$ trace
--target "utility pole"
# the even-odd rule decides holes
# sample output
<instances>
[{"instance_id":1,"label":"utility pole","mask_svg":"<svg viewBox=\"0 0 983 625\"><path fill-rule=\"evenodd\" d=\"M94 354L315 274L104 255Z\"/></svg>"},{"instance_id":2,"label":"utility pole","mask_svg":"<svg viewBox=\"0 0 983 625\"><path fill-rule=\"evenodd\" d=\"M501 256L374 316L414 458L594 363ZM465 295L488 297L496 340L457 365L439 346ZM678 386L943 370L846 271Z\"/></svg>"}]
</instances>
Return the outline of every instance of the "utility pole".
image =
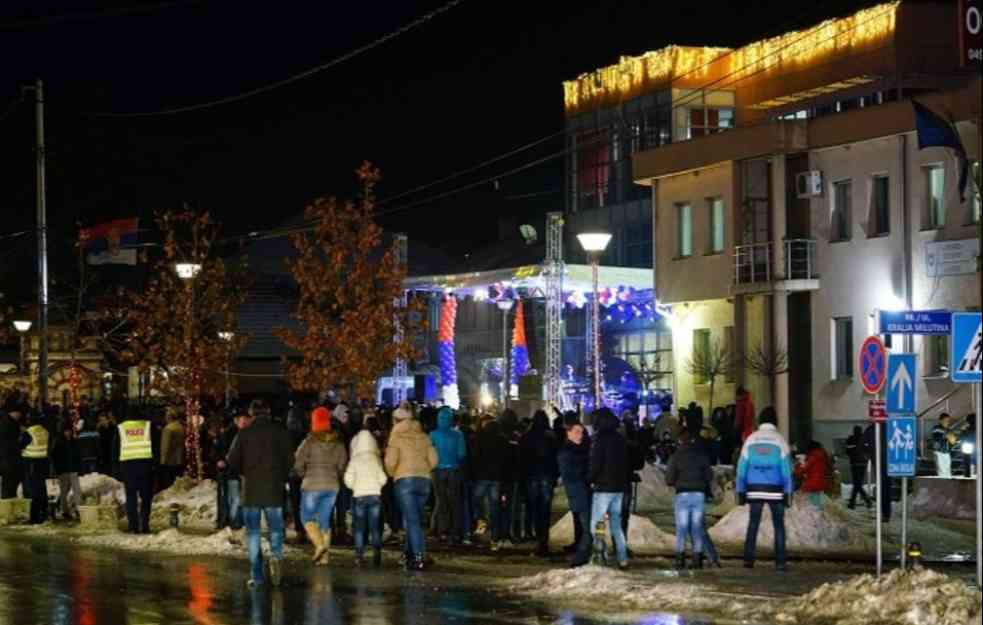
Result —
<instances>
[{"instance_id":1,"label":"utility pole","mask_svg":"<svg viewBox=\"0 0 983 625\"><path fill-rule=\"evenodd\" d=\"M39 341L38 374L39 403L42 410L48 399L48 308L49 302L46 213L46 184L45 179L46 165L44 121L44 97L42 80L38 79L33 86L25 87L24 91L33 90L35 97L36 136L36 205L38 264L38 310Z\"/></svg>"}]
</instances>

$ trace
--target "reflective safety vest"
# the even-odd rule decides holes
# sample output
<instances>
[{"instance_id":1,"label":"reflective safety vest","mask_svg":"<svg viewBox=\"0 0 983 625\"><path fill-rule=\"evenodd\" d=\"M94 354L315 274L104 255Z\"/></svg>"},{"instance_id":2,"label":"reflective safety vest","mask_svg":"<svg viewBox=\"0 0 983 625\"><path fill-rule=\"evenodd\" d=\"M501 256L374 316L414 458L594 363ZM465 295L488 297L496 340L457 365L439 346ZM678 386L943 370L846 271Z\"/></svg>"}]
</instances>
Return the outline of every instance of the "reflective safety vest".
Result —
<instances>
[{"instance_id":1,"label":"reflective safety vest","mask_svg":"<svg viewBox=\"0 0 983 625\"><path fill-rule=\"evenodd\" d=\"M49 432L42 426L38 425L34 425L26 429L30 439L30 443L22 450L22 458L29 459L46 459L48 456L48 450Z\"/></svg>"},{"instance_id":2,"label":"reflective safety vest","mask_svg":"<svg viewBox=\"0 0 983 625\"><path fill-rule=\"evenodd\" d=\"M151 460L153 456L152 452L151 425L149 421L137 420L129 420L122 423L118 426L120 444L120 462L139 460Z\"/></svg>"}]
</instances>

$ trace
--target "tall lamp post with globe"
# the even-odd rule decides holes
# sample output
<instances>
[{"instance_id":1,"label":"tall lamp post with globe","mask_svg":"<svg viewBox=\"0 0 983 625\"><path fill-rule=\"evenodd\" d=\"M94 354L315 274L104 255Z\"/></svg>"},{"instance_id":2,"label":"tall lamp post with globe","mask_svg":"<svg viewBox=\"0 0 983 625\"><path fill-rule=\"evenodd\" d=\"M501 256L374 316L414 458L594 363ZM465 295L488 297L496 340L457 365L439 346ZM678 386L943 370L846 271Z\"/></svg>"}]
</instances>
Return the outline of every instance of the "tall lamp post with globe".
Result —
<instances>
[{"instance_id":1,"label":"tall lamp post with globe","mask_svg":"<svg viewBox=\"0 0 983 625\"><path fill-rule=\"evenodd\" d=\"M591 335L590 339L593 358L594 406L595 410L601 407L602 398L601 389L600 342L600 316L599 293L599 259L606 249L612 237L610 233L596 231L578 234L577 238L582 248L589 255L592 271L593 302L591 312Z\"/></svg>"},{"instance_id":2,"label":"tall lamp post with globe","mask_svg":"<svg viewBox=\"0 0 983 625\"><path fill-rule=\"evenodd\" d=\"M21 373L26 375L26 354L25 339L27 332L29 332L32 326L32 322L25 320L13 320L13 325L20 337L20 369Z\"/></svg>"}]
</instances>

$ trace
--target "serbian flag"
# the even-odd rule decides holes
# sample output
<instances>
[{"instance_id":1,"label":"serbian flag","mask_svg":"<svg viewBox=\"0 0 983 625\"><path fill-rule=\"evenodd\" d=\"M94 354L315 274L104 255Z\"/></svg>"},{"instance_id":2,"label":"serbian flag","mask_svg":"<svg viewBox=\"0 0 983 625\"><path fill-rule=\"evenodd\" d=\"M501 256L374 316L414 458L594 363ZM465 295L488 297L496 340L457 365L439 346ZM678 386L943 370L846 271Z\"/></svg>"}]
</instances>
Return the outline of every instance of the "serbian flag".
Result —
<instances>
[{"instance_id":1,"label":"serbian flag","mask_svg":"<svg viewBox=\"0 0 983 625\"><path fill-rule=\"evenodd\" d=\"M530 367L525 330L524 308L522 300L517 301L512 342L513 344L511 352L511 371L510 382L512 386L516 386L520 378L527 373Z\"/></svg>"},{"instance_id":2,"label":"serbian flag","mask_svg":"<svg viewBox=\"0 0 983 625\"><path fill-rule=\"evenodd\" d=\"M80 231L80 246L87 259L88 264L93 265L118 264L133 265L137 264L138 218L127 218L103 223Z\"/></svg>"},{"instance_id":3,"label":"serbian flag","mask_svg":"<svg viewBox=\"0 0 983 625\"><path fill-rule=\"evenodd\" d=\"M457 380L455 349L455 333L457 306L457 299L452 295L448 295L442 303L440 314L438 337L439 362L444 404L456 410L461 405Z\"/></svg>"}]
</instances>

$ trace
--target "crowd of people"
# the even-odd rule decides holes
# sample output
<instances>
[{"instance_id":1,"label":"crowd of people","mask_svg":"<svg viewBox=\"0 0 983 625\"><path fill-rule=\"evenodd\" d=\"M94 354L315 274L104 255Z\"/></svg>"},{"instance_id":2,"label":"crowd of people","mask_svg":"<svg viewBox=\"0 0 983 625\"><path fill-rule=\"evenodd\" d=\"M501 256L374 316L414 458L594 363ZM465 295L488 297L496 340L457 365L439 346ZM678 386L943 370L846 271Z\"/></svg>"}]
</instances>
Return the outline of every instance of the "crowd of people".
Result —
<instances>
[{"instance_id":1,"label":"crowd of people","mask_svg":"<svg viewBox=\"0 0 983 625\"><path fill-rule=\"evenodd\" d=\"M637 484L646 462L665 464L666 484L674 489L677 568L721 565L705 523L706 505L713 498L714 464L735 465L737 503L749 506L750 518L744 556L745 566L754 567L758 528L766 505L774 525L776 567L786 570L784 512L795 490L801 490L816 507L836 486L832 458L818 442L811 443L799 460L777 429L777 414L768 406L757 415L749 393L740 388L732 405L715 409L706 420L702 408L693 402L668 421L641 420L632 411L617 415L605 407L590 414L540 410L525 419L509 408L496 415L401 403L396 409L336 401L293 403L279 419L262 399L227 411L208 405L200 434L204 474L217 482L216 528L244 529L254 585L267 581L259 534L264 520L270 535L269 579L279 584L286 525L292 522L301 541L313 545L312 562L320 567L329 564L331 545L352 545L358 565L382 565L383 525L400 544L405 568L419 572L428 566L427 541L452 546L483 545L494 552L528 542L536 556L549 557L554 491L562 483L573 522L573 542L562 549L574 568L611 556L617 567L627 568L631 555L627 539ZM55 510L65 518L78 518L79 475L96 471L121 479L126 487L128 532L150 533L150 512L154 494L172 485L186 469L186 423L174 408L153 412L151 418L118 418L108 406L81 405L74 414L57 408L33 412L17 394L7 397L0 412L0 489L4 498L16 497L18 485L31 501L31 523L44 523L49 513L45 480L57 476L61 494ZM872 439L858 427L846 443L854 486L849 506L859 497L872 504L861 484L869 462Z\"/></svg>"}]
</instances>

